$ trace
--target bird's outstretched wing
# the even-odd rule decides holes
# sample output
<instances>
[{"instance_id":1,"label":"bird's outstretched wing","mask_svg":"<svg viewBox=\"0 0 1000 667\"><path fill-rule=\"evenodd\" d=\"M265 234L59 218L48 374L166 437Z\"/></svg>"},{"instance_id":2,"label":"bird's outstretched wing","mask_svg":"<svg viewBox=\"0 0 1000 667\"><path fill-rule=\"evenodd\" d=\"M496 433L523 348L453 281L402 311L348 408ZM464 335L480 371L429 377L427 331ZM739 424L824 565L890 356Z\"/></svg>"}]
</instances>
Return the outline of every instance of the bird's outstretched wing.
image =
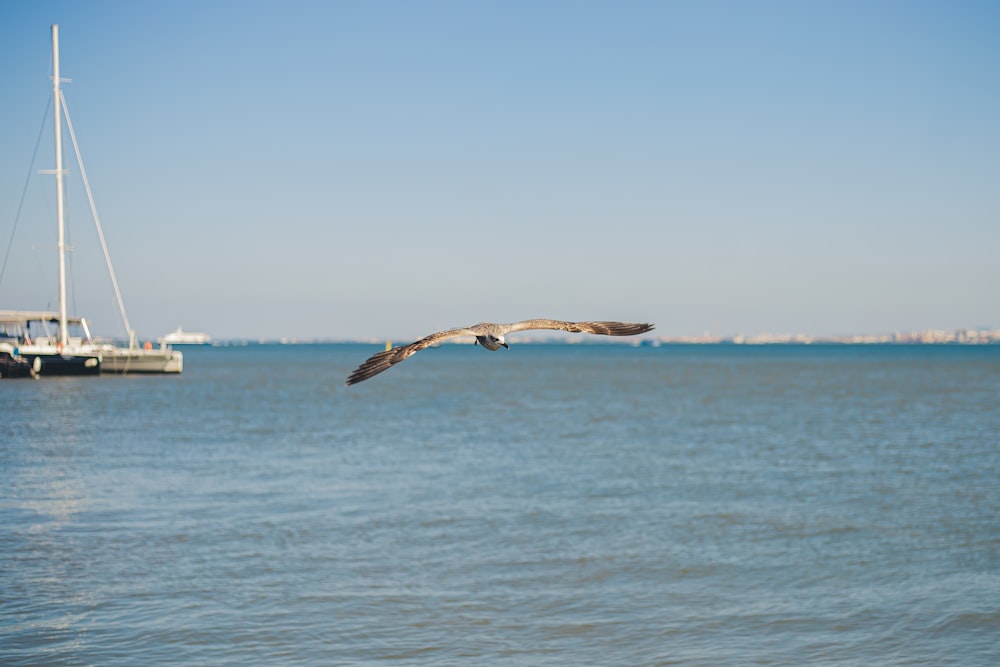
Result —
<instances>
[{"instance_id":1,"label":"bird's outstretched wing","mask_svg":"<svg viewBox=\"0 0 1000 667\"><path fill-rule=\"evenodd\" d=\"M458 328L434 333L419 340L404 346L397 347L374 354L351 373L346 382L346 387L368 379L388 369L392 366L406 359L415 353L428 347L441 340L453 337L476 335L474 331L466 328Z\"/></svg>"},{"instance_id":2,"label":"bird's outstretched wing","mask_svg":"<svg viewBox=\"0 0 1000 667\"><path fill-rule=\"evenodd\" d=\"M655 325L647 323L630 323L607 321L595 321L573 322L544 319L532 319L502 326L509 332L544 329L612 336L626 336L642 334L652 330Z\"/></svg>"},{"instance_id":3,"label":"bird's outstretched wing","mask_svg":"<svg viewBox=\"0 0 1000 667\"><path fill-rule=\"evenodd\" d=\"M645 333L653 329L654 325L646 323L630 323L603 321L572 322L546 319L533 319L515 323L499 325L484 323L468 328L452 329L435 333L407 345L386 350L373 355L352 372L345 382L348 387L368 379L386 370L416 353L444 339L461 336L476 336L495 333L499 335L526 330L559 330L572 332L614 336L627 336Z\"/></svg>"}]
</instances>

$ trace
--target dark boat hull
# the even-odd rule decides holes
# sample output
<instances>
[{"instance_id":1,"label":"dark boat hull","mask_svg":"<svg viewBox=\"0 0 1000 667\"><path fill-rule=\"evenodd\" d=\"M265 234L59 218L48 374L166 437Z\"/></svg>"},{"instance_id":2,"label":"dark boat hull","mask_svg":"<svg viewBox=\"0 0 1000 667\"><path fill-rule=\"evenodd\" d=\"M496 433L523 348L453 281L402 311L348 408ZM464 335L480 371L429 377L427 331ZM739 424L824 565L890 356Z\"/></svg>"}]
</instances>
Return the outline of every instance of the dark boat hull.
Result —
<instances>
[{"instance_id":1,"label":"dark boat hull","mask_svg":"<svg viewBox=\"0 0 1000 667\"><path fill-rule=\"evenodd\" d=\"M100 360L97 356L79 355L46 354L30 356L25 355L29 360L34 371L40 376L77 376L98 375L100 371Z\"/></svg>"},{"instance_id":2,"label":"dark boat hull","mask_svg":"<svg viewBox=\"0 0 1000 667\"><path fill-rule=\"evenodd\" d=\"M14 357L10 354L6 352L0 352L0 378L18 378L33 377L35 374L29 361L21 357Z\"/></svg>"}]
</instances>

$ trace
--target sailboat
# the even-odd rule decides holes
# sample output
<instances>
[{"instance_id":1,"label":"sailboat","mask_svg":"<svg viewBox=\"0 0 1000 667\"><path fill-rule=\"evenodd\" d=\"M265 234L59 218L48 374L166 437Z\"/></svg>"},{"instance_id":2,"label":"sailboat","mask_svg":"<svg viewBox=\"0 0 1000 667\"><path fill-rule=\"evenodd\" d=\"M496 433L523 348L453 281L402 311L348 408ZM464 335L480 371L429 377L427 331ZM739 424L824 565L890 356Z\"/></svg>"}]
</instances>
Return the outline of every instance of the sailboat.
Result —
<instances>
[{"instance_id":1,"label":"sailboat","mask_svg":"<svg viewBox=\"0 0 1000 667\"><path fill-rule=\"evenodd\" d=\"M53 98L56 166L52 172L56 179L57 247L58 263L58 312L20 311L0 311L0 340L11 347L15 356L21 356L30 363L34 373L40 376L55 375L92 375L101 373L180 373L183 368L183 355L166 344L139 346L136 335L128 320L92 195L61 87L58 32L58 25L51 26L53 62ZM67 315L66 256L62 143L62 114L64 113L96 227L129 341L127 348L94 341L85 318ZM74 326L74 336L70 332L70 326ZM41 331L33 331L32 327L40 327Z\"/></svg>"},{"instance_id":2,"label":"sailboat","mask_svg":"<svg viewBox=\"0 0 1000 667\"><path fill-rule=\"evenodd\" d=\"M85 319L49 311L0 311L0 348L8 351L14 360L23 361L30 367L32 375L97 375L100 371L101 356L94 344Z\"/></svg>"}]
</instances>

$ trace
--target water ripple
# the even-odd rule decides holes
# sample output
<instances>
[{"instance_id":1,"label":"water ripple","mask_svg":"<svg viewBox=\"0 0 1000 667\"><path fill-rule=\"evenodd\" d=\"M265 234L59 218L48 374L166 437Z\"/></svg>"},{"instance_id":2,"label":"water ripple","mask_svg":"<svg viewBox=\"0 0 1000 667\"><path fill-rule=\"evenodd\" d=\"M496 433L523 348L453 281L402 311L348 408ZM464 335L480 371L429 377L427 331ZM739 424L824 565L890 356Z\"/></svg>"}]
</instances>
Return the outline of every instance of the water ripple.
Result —
<instances>
[{"instance_id":1,"label":"water ripple","mask_svg":"<svg viewBox=\"0 0 1000 667\"><path fill-rule=\"evenodd\" d=\"M958 348L658 348L518 345L503 357L456 345L430 350L374 381L344 390L340 379L372 349L364 346L258 346L191 351L182 377L0 382L5 418L0 426L0 662L6 665L343 665L930 664L992 665L1000 662L1000 505L997 390L1000 386L1000 350Z\"/></svg>"}]
</instances>

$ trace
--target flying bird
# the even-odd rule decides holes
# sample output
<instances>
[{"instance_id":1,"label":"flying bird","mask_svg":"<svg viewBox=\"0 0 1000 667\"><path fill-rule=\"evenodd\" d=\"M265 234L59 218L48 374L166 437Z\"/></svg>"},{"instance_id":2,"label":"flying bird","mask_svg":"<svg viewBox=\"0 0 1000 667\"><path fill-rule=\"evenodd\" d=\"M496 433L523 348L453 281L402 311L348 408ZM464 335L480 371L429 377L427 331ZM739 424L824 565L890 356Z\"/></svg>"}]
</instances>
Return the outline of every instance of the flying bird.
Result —
<instances>
[{"instance_id":1,"label":"flying bird","mask_svg":"<svg viewBox=\"0 0 1000 667\"><path fill-rule=\"evenodd\" d=\"M653 324L599 321L573 322L545 319L532 319L509 324L481 323L463 328L452 329L434 333L407 345L393 348L374 354L350 374L346 381L346 387L364 381L386 370L417 352L448 338L463 336L475 336L474 344L478 344L491 351L509 347L504 337L510 333L528 330L556 330L614 336L628 336L646 333L654 328Z\"/></svg>"}]
</instances>

